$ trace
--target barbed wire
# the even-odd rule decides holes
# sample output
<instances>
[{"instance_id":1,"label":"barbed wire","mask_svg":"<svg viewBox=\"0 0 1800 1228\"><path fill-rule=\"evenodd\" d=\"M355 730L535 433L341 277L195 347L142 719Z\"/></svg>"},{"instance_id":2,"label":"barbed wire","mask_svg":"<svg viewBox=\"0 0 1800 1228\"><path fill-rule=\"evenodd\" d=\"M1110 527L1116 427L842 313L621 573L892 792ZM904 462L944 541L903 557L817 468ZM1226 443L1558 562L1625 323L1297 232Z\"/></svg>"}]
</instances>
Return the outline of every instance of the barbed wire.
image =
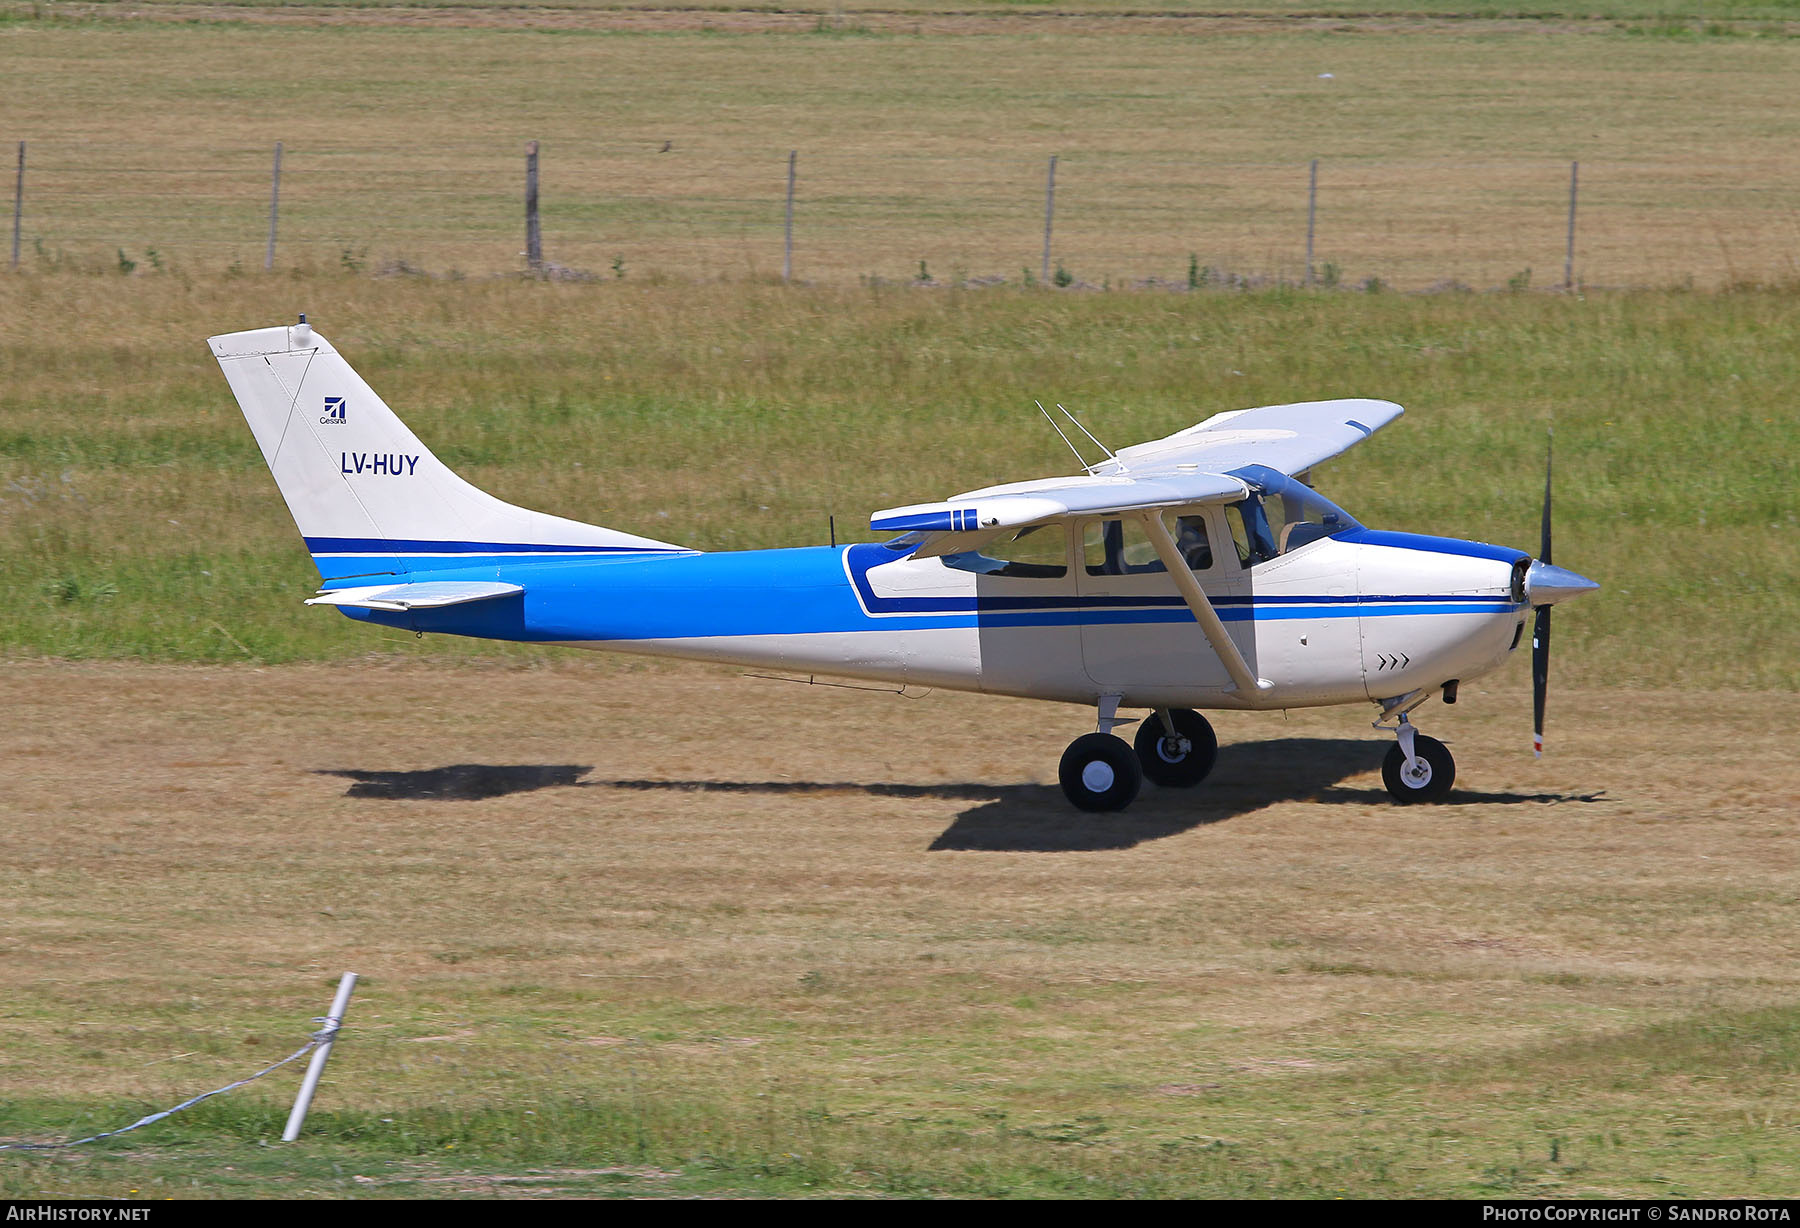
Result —
<instances>
[{"instance_id":1,"label":"barbed wire","mask_svg":"<svg viewBox=\"0 0 1800 1228\"><path fill-rule=\"evenodd\" d=\"M343 252L347 268L370 251L494 267L513 263L523 220L524 142L438 142L313 148L283 145L279 174L279 227L271 213L275 144L157 151L137 143L55 138L28 141L11 263L99 264L131 271L127 249L145 249L157 270L186 250L204 258L226 251L273 265L279 252ZM1289 268L1298 257L1297 224L1311 234L1314 201L1324 260L1418 280L1435 268L1482 277L1487 266L1574 264L1575 249L1554 240L1575 224L1568 162L1537 152L1471 158L1348 153L1319 158L1312 188L1308 160L1211 160L1195 152L1091 149L1057 156L1056 259L1116 270L1201 255L1219 267ZM540 148L541 213L554 258L595 260L595 248L622 249L645 269L669 273L730 251L760 251L782 227L784 148L681 141L672 161L660 161L670 144L652 139L545 141ZM900 259L893 241L918 249L906 256L1007 263L1031 255L1030 227L1045 214L1045 154L1028 149L865 150L800 149L792 232L820 271ZM1580 244L1588 271L1605 283L1678 274L1738 277L1741 269L1792 271L1800 248L1800 165L1753 159L1710 166L1628 153L1582 161Z\"/></svg>"}]
</instances>

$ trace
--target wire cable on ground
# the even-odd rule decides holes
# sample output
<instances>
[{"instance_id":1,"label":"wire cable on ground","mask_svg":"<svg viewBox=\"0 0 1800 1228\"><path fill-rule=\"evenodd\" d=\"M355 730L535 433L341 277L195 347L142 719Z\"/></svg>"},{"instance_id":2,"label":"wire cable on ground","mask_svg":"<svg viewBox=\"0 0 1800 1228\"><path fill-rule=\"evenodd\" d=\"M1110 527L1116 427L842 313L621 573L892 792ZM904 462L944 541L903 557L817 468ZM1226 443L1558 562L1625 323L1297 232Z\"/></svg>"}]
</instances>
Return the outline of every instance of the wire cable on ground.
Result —
<instances>
[{"instance_id":1,"label":"wire cable on ground","mask_svg":"<svg viewBox=\"0 0 1800 1228\"><path fill-rule=\"evenodd\" d=\"M313 1022L327 1025L311 1035L307 1043L292 1054L247 1077L220 1088L199 1094L169 1109L148 1115L122 1128L74 1140L51 1142L24 1142L0 1144L0 1150L50 1150L76 1146L120 1135L161 1120L202 1101L246 1085L304 1056L333 1039L342 1026L340 1022L329 1018L314 1018Z\"/></svg>"}]
</instances>

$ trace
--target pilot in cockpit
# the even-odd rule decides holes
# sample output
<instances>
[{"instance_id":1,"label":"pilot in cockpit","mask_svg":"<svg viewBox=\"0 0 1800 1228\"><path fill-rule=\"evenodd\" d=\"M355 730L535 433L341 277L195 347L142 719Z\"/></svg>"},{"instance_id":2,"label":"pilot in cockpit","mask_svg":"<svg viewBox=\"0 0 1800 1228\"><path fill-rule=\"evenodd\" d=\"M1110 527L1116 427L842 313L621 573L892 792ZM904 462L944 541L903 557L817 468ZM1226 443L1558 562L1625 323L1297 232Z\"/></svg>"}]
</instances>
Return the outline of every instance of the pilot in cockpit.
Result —
<instances>
[{"instance_id":1,"label":"pilot in cockpit","mask_svg":"<svg viewBox=\"0 0 1800 1228\"><path fill-rule=\"evenodd\" d=\"M1204 519L1196 516L1188 516L1177 520L1176 549L1191 571L1199 572L1209 570L1212 566L1212 554L1206 533Z\"/></svg>"}]
</instances>

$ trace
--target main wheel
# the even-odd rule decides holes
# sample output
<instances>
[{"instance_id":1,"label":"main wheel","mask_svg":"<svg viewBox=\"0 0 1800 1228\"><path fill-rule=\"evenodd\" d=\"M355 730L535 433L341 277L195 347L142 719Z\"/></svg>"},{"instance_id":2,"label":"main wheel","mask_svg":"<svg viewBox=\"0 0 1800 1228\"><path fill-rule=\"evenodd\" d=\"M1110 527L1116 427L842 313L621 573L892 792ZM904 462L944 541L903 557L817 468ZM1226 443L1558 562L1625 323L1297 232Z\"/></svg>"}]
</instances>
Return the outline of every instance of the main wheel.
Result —
<instances>
[{"instance_id":1,"label":"main wheel","mask_svg":"<svg viewBox=\"0 0 1800 1228\"><path fill-rule=\"evenodd\" d=\"M1176 730L1172 737L1165 728L1161 716L1153 714L1141 721L1134 742L1134 749L1146 777L1157 785L1165 787L1192 787L1204 780L1216 763L1218 746L1216 736L1209 722L1197 712L1185 709L1174 709L1169 712Z\"/></svg>"},{"instance_id":2,"label":"main wheel","mask_svg":"<svg viewBox=\"0 0 1800 1228\"><path fill-rule=\"evenodd\" d=\"M1097 812L1122 810L1138 795L1143 773L1135 753L1123 740L1108 734L1090 733L1075 740L1065 751L1060 763L1059 778L1065 795L1078 809Z\"/></svg>"},{"instance_id":3,"label":"main wheel","mask_svg":"<svg viewBox=\"0 0 1800 1228\"><path fill-rule=\"evenodd\" d=\"M1406 770L1404 754L1398 745L1391 746L1383 763L1383 780L1390 795L1401 804L1440 801L1450 792L1455 778L1454 758L1441 741L1417 733L1414 737L1415 753L1422 762L1410 772Z\"/></svg>"}]
</instances>

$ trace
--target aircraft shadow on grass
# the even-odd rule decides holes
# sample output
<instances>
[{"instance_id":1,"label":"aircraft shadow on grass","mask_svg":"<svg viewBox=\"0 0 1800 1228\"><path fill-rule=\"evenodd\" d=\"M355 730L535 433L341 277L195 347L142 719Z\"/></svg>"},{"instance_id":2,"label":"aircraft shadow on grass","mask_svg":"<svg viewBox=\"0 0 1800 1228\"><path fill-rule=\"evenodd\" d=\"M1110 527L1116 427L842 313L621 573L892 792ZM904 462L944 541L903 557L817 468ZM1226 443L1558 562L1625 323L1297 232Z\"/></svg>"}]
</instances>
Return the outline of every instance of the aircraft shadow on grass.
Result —
<instances>
[{"instance_id":1,"label":"aircraft shadow on grass","mask_svg":"<svg viewBox=\"0 0 1800 1228\"><path fill-rule=\"evenodd\" d=\"M482 800L550 787L580 785L582 777L592 770L591 765L506 765L460 764L417 771L367 771L347 769L320 769L317 774L350 778L353 782L346 793L346 797L391 800Z\"/></svg>"},{"instance_id":2,"label":"aircraft shadow on grass","mask_svg":"<svg viewBox=\"0 0 1800 1228\"><path fill-rule=\"evenodd\" d=\"M1043 851L1095 851L1127 848L1247 814L1280 802L1298 801L1312 804L1386 806L1389 795L1379 786L1349 787L1341 782L1377 768L1385 748L1370 740L1287 738L1223 747L1217 769L1203 786L1191 791L1147 787L1136 806L1126 813L1092 814L1072 810L1056 786L966 783L912 784L875 782L585 779L590 765L509 765L459 764L417 771L322 770L318 773L351 779L347 797L389 800L482 800L553 787L599 788L648 792L706 792L799 796L836 794L974 802L929 846L931 850ZM1594 803L1607 800L1603 794L1503 793L1457 790L1442 805Z\"/></svg>"}]
</instances>

